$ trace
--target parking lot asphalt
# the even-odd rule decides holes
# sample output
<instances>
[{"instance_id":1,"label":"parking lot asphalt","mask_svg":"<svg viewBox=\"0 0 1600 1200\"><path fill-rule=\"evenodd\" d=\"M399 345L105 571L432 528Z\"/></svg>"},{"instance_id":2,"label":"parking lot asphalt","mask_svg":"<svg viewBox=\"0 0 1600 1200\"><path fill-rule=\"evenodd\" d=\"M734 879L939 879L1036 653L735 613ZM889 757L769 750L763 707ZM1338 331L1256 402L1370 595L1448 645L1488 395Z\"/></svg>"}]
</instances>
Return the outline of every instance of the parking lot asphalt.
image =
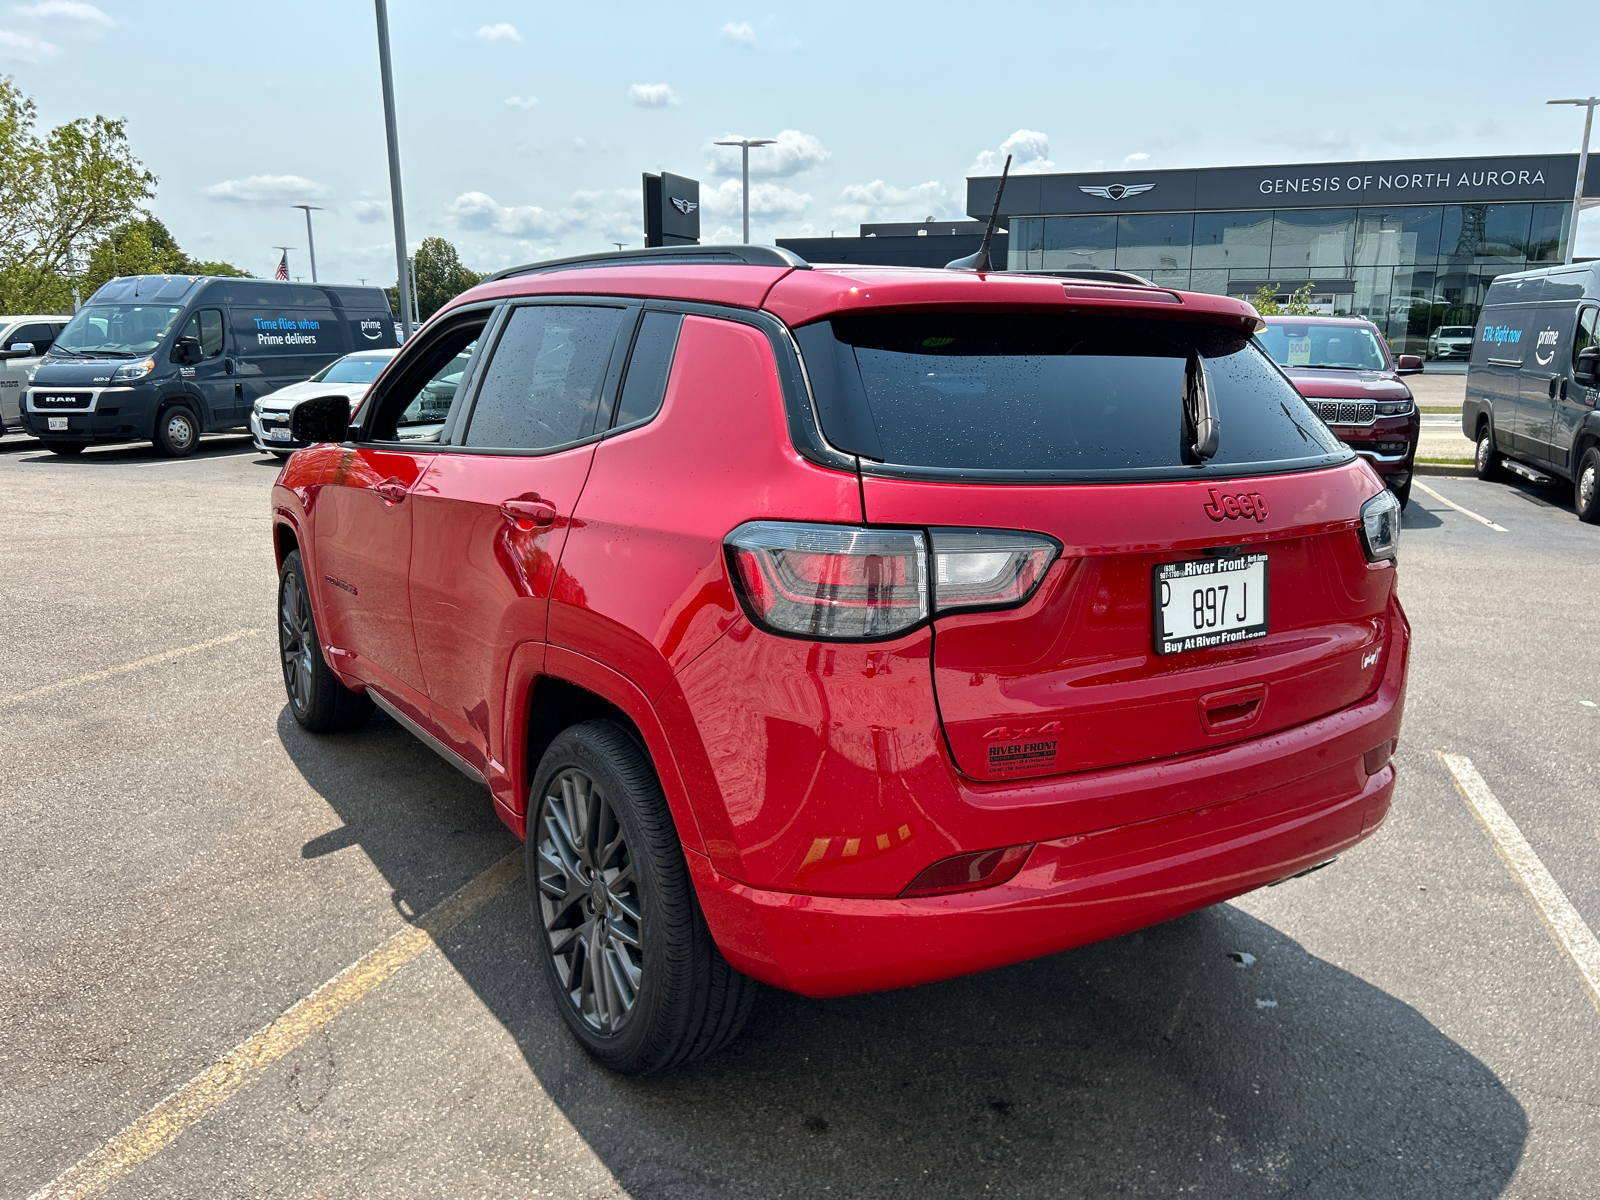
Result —
<instances>
[{"instance_id":1,"label":"parking lot asphalt","mask_svg":"<svg viewBox=\"0 0 1600 1200\"><path fill-rule=\"evenodd\" d=\"M766 991L744 1035L721 1055L663 1079L610 1077L582 1055L545 998L520 878L495 867L520 845L492 814L486 795L380 714L358 734L313 739L287 716L276 658L267 490L278 465L238 439L209 439L192 460L162 461L140 447L101 449L64 461L16 438L0 440L0 602L11 629L0 656L0 1194L147 1197L1245 1196L1594 1197L1600 1194L1600 1001L1459 790L1439 752L1468 757L1589 931L1600 927L1598 741L1600 530L1577 522L1568 490L1433 477L1406 510L1401 587L1416 637L1393 813L1380 831L1326 870L1125 938L981 975L894 993L822 1002Z\"/></svg>"}]
</instances>

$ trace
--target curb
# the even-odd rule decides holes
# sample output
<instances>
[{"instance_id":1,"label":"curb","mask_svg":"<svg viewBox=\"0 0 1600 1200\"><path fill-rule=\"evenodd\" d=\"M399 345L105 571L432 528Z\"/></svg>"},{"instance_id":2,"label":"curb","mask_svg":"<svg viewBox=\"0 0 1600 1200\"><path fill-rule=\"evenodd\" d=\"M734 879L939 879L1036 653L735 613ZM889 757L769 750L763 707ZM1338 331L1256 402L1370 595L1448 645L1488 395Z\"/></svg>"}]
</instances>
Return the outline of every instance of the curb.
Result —
<instances>
[{"instance_id":1,"label":"curb","mask_svg":"<svg viewBox=\"0 0 1600 1200\"><path fill-rule=\"evenodd\" d=\"M1413 469L1414 475L1439 476L1476 477L1472 464L1452 464L1415 462Z\"/></svg>"}]
</instances>

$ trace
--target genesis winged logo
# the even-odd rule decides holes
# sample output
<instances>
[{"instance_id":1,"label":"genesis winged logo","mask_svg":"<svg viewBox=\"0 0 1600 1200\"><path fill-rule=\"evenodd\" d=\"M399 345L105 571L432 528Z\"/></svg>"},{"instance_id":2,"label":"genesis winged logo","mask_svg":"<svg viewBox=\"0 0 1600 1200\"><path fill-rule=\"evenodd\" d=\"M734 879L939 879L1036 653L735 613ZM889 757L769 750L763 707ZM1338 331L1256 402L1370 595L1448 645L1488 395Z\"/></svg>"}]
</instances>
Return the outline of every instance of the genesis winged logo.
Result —
<instances>
[{"instance_id":1,"label":"genesis winged logo","mask_svg":"<svg viewBox=\"0 0 1600 1200\"><path fill-rule=\"evenodd\" d=\"M1080 192L1115 201L1119 201L1127 197L1145 193L1157 186L1153 183L1126 185L1118 183L1103 187L1080 185Z\"/></svg>"},{"instance_id":2,"label":"genesis winged logo","mask_svg":"<svg viewBox=\"0 0 1600 1200\"><path fill-rule=\"evenodd\" d=\"M672 197L670 202L682 213L687 215L695 211L699 206L697 202L676 197Z\"/></svg>"}]
</instances>

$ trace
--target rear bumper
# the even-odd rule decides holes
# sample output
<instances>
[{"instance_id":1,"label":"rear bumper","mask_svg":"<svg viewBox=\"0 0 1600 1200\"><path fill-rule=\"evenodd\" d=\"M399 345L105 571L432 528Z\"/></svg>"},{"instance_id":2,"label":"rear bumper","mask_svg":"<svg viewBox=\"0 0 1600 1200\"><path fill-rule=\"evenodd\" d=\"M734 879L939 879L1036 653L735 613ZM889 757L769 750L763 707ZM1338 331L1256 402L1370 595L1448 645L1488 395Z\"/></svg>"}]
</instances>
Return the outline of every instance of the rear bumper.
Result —
<instances>
[{"instance_id":1,"label":"rear bumper","mask_svg":"<svg viewBox=\"0 0 1600 1200\"><path fill-rule=\"evenodd\" d=\"M1390 762L1368 775L1364 754L1399 736L1410 631L1400 617L1381 685L1362 702L1297 728L1157 767L1183 808L1167 815L1038 843L1016 878L995 888L917 899L828 896L756 888L725 875L704 854L685 852L699 899L717 944L736 968L774 986L818 997L891 989L970 973L1064 950L1155 924L1275 882L1342 852L1374 831L1388 812L1396 775ZM1100 774L1123 777L1132 794L1155 763ZM1071 778L1042 788L1076 786Z\"/></svg>"}]
</instances>

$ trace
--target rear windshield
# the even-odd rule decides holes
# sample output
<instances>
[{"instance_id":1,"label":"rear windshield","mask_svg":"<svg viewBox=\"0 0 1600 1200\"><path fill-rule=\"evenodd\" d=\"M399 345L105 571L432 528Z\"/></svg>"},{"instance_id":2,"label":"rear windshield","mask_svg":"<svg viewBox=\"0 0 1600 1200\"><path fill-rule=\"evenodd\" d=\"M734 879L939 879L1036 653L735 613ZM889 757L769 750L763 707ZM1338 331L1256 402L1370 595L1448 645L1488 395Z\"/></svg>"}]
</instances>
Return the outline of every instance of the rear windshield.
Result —
<instances>
[{"instance_id":1,"label":"rear windshield","mask_svg":"<svg viewBox=\"0 0 1600 1200\"><path fill-rule=\"evenodd\" d=\"M796 329L825 434L832 444L866 459L935 475L1120 479L1261 473L1341 462L1350 455L1246 333L1194 322L1053 314L920 312L835 318ZM1193 454L1196 374L1203 378L1210 414L1221 426L1216 455L1203 462Z\"/></svg>"}]
</instances>

